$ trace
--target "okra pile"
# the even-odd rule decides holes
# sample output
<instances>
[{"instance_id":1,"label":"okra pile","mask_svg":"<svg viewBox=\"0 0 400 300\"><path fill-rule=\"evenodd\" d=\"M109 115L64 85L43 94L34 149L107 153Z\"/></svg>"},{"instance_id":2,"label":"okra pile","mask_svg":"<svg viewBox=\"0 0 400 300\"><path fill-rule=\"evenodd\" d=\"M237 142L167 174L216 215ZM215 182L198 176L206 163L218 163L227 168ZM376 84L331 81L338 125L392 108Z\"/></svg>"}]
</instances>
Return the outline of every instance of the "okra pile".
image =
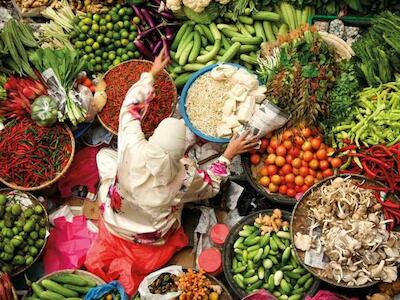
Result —
<instances>
[{"instance_id":1,"label":"okra pile","mask_svg":"<svg viewBox=\"0 0 400 300\"><path fill-rule=\"evenodd\" d=\"M232 262L232 268L233 278L235 282L240 288L249 293L262 288L266 289L279 299L286 300L293 300L302 299L304 295L310 288L314 282L313 276L300 265L291 246L289 229L285 227L276 232L261 232L259 224L255 223L252 225L244 225L242 230L239 233L239 237L234 244L234 256Z\"/></svg>"}]
</instances>

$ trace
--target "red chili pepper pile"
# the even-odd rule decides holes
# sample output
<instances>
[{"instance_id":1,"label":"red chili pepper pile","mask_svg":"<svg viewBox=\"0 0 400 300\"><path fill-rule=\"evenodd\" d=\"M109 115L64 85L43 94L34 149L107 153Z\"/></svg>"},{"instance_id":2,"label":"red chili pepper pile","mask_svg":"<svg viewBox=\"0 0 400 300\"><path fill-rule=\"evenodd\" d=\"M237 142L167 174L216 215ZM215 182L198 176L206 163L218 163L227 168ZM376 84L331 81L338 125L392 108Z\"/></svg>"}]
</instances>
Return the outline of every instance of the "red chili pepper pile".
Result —
<instances>
[{"instance_id":1,"label":"red chili pepper pile","mask_svg":"<svg viewBox=\"0 0 400 300\"><path fill-rule=\"evenodd\" d=\"M107 95L107 103L103 109L99 114L99 116L103 123L116 132L118 131L119 121L119 112L126 95L130 87L139 80L142 73L151 71L152 63L148 62L128 61L117 66L108 72L104 78L107 85L106 91ZM173 82L166 71L164 71L157 75L154 85L154 96L149 105L141 123L143 132L147 135L152 133L161 121L171 115L175 108L177 93Z\"/></svg>"},{"instance_id":2,"label":"red chili pepper pile","mask_svg":"<svg viewBox=\"0 0 400 300\"><path fill-rule=\"evenodd\" d=\"M382 200L379 192L375 192L375 196L377 200L382 206L383 211L385 220L393 220L387 224L387 230L392 231L396 226L400 224L400 203L396 203L389 199L383 200Z\"/></svg>"},{"instance_id":3,"label":"red chili pepper pile","mask_svg":"<svg viewBox=\"0 0 400 300\"><path fill-rule=\"evenodd\" d=\"M25 114L30 114L30 110L31 104L36 98L42 95L46 94L46 88L38 80L34 80L27 78L25 78L10 76L8 80L4 85L4 87L7 92L7 98L0 103L0 114L6 118L15 118L19 119L23 118Z\"/></svg>"},{"instance_id":4,"label":"red chili pepper pile","mask_svg":"<svg viewBox=\"0 0 400 300\"><path fill-rule=\"evenodd\" d=\"M39 126L34 121L29 118L25 118L19 121L14 120L7 124L5 128L0 133L0 177L7 182L15 184L21 187L36 187L44 183L53 179L63 170L71 156L72 152L71 138L65 128L59 124L49 128Z\"/></svg>"},{"instance_id":5,"label":"red chili pepper pile","mask_svg":"<svg viewBox=\"0 0 400 300\"><path fill-rule=\"evenodd\" d=\"M12 284L8 275L9 274L1 274L0 277L0 299L5 300L13 300L14 298L12 290Z\"/></svg>"},{"instance_id":6,"label":"red chili pepper pile","mask_svg":"<svg viewBox=\"0 0 400 300\"><path fill-rule=\"evenodd\" d=\"M383 145L377 145L369 148L357 149L353 145L340 149L339 152L344 153L351 159L351 162L343 173L349 173L365 175L369 178L380 181L389 187L389 192L400 192L400 174L398 173L398 169L400 162L400 143L389 147Z\"/></svg>"}]
</instances>

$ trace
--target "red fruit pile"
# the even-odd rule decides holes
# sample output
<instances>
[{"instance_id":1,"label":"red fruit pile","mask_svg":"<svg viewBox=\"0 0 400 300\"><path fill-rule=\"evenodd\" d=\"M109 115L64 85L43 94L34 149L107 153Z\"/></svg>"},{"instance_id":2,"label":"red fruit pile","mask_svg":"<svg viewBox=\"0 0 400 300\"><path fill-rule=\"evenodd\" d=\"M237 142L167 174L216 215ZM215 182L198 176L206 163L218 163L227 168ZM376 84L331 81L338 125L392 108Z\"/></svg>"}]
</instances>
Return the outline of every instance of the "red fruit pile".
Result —
<instances>
[{"instance_id":1,"label":"red fruit pile","mask_svg":"<svg viewBox=\"0 0 400 300\"><path fill-rule=\"evenodd\" d=\"M307 128L299 129L293 128L273 137L268 136L262 139L260 149L250 155L250 159L253 169L253 174L256 174L258 182L270 192L294 197L298 193L304 192L310 187L322 179L333 175L333 170L343 165L341 159L332 157L334 150L323 143L322 138L318 131Z\"/></svg>"}]
</instances>

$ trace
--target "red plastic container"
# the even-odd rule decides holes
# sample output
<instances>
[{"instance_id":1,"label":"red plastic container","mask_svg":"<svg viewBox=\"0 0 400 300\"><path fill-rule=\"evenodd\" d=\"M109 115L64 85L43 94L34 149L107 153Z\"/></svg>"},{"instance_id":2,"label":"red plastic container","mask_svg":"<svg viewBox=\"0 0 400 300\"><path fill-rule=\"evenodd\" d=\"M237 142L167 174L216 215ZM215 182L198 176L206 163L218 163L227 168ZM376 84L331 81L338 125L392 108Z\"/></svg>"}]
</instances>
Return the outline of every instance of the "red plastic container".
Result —
<instances>
[{"instance_id":1,"label":"red plastic container","mask_svg":"<svg viewBox=\"0 0 400 300\"><path fill-rule=\"evenodd\" d=\"M221 274L223 269L222 268L222 256L220 250L219 250L215 248L207 248L209 249L204 249L199 256L197 262L199 268L202 269L209 274L215 276L217 276Z\"/></svg>"},{"instance_id":2,"label":"red plastic container","mask_svg":"<svg viewBox=\"0 0 400 300\"><path fill-rule=\"evenodd\" d=\"M210 238L215 247L222 248L227 237L229 233L229 229L227 225L223 224L217 224L213 226L210 231Z\"/></svg>"}]
</instances>

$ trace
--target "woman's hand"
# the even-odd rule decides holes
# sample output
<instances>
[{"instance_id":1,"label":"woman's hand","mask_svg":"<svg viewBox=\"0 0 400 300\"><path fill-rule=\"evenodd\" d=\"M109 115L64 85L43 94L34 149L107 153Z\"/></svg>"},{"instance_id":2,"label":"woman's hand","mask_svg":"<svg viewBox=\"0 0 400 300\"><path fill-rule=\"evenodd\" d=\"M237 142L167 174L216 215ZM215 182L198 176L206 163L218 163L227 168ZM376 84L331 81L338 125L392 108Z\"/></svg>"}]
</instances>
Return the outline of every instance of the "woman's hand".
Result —
<instances>
[{"instance_id":1,"label":"woman's hand","mask_svg":"<svg viewBox=\"0 0 400 300\"><path fill-rule=\"evenodd\" d=\"M231 161L235 156L244 153L248 152L254 149L258 144L259 136L249 136L249 131L246 131L240 135L236 135L232 138L227 147L223 155L225 158Z\"/></svg>"},{"instance_id":2,"label":"woman's hand","mask_svg":"<svg viewBox=\"0 0 400 300\"><path fill-rule=\"evenodd\" d=\"M155 59L152 67L150 71L150 72L153 76L154 77L165 68L166 64L167 66L170 60L168 54L168 50L165 45L160 52L160 53Z\"/></svg>"}]
</instances>

